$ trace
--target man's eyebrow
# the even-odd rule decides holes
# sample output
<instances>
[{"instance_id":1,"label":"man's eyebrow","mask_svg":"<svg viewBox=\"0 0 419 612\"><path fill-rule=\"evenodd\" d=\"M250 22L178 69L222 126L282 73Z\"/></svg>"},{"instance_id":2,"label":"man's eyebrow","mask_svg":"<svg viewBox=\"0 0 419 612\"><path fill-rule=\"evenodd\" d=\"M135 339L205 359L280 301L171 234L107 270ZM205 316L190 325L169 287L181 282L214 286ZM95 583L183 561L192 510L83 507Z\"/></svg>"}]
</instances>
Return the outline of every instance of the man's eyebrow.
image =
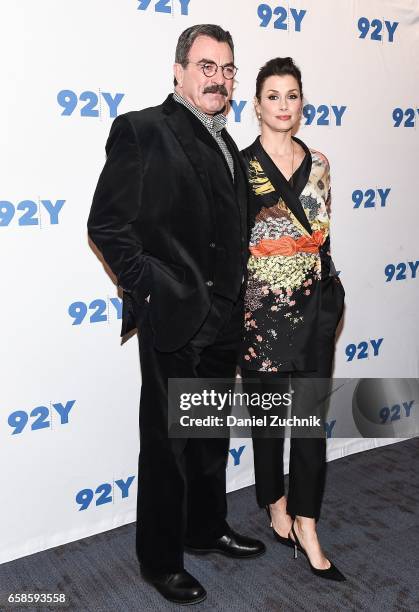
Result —
<instances>
[{"instance_id":1,"label":"man's eyebrow","mask_svg":"<svg viewBox=\"0 0 419 612\"><path fill-rule=\"evenodd\" d=\"M216 62L214 60L205 58L203 58L196 63L202 63L206 64L209 63L216 64Z\"/></svg>"},{"instance_id":2,"label":"man's eyebrow","mask_svg":"<svg viewBox=\"0 0 419 612\"><path fill-rule=\"evenodd\" d=\"M203 58L196 63L199 63L208 64L208 63L212 64L216 64L216 62L214 60L205 58ZM222 65L224 66L234 66L234 62L232 61Z\"/></svg>"}]
</instances>

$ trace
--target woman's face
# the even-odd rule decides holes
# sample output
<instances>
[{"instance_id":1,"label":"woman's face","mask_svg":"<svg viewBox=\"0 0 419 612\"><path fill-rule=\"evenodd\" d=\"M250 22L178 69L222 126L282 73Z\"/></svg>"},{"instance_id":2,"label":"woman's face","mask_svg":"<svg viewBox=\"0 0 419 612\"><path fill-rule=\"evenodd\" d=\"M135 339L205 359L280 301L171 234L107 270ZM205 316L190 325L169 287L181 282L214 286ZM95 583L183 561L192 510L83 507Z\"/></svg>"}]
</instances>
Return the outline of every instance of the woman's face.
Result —
<instances>
[{"instance_id":1,"label":"woman's face","mask_svg":"<svg viewBox=\"0 0 419 612\"><path fill-rule=\"evenodd\" d=\"M302 106L302 101L298 83L294 76L288 75L278 76L274 75L269 77L264 81L260 97L260 101L255 98L255 108L258 118L260 115L261 128L267 128L273 131L280 132L285 132L291 130L298 122L301 116Z\"/></svg>"}]
</instances>

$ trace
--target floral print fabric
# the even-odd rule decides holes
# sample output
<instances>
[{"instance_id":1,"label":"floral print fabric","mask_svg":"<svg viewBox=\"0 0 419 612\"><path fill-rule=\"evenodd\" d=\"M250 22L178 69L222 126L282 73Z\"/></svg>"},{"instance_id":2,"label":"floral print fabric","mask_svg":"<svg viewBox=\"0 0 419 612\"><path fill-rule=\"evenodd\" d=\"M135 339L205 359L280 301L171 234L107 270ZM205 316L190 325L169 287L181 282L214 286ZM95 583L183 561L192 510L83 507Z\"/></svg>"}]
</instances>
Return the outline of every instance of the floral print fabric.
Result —
<instances>
[{"instance_id":1,"label":"floral print fabric","mask_svg":"<svg viewBox=\"0 0 419 612\"><path fill-rule=\"evenodd\" d=\"M293 177L293 183L300 182L301 193L297 194L312 231L311 235L288 206L268 176L274 172L281 173L269 163L269 172L262 166L259 140L242 152L248 169L248 178L253 198L252 206L253 216L249 249L250 253L248 264L248 284L245 299L245 338L242 364L244 368L268 372L310 369L310 356L313 351L316 337L316 324L320 305L321 279L329 273L329 228L330 180L329 164L324 155L314 150L310 150L300 141L296 139L306 150L306 157L310 156ZM305 177L303 165L306 169Z\"/></svg>"}]
</instances>

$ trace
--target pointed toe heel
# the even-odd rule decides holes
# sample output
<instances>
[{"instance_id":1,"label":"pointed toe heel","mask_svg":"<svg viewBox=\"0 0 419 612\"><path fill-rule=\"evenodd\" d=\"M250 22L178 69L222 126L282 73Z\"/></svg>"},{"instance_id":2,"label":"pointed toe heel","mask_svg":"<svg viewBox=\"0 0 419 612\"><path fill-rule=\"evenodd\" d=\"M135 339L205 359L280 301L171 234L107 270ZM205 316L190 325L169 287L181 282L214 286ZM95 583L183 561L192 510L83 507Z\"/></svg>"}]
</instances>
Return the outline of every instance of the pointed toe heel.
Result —
<instances>
[{"instance_id":1,"label":"pointed toe heel","mask_svg":"<svg viewBox=\"0 0 419 612\"><path fill-rule=\"evenodd\" d=\"M340 582L346 581L346 578L334 564L329 560L330 564L330 567L326 569L320 569L316 568L312 565L308 556L305 550L301 545L299 540L295 532L294 525L295 520L291 527L289 538L294 548L294 559L297 559L299 551L305 556L309 564L311 572L315 575L324 579ZM292 535L294 539L291 538L291 533Z\"/></svg>"}]
</instances>

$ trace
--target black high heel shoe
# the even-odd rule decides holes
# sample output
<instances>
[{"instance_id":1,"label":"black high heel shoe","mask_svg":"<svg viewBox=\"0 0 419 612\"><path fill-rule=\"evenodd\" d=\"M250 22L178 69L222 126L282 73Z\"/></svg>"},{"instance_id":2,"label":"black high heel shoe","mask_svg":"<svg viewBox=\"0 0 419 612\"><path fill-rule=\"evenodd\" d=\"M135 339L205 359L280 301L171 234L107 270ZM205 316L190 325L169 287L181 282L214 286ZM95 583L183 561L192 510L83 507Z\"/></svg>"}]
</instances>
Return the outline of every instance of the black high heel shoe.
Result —
<instances>
[{"instance_id":1,"label":"black high heel shoe","mask_svg":"<svg viewBox=\"0 0 419 612\"><path fill-rule=\"evenodd\" d=\"M294 543L290 537L289 536L285 538L276 532L273 525L270 509L268 504L265 508L268 515L268 517L270 521L270 525L272 529L273 534L276 541L288 547L292 548L294 547Z\"/></svg>"},{"instance_id":2,"label":"black high heel shoe","mask_svg":"<svg viewBox=\"0 0 419 612\"><path fill-rule=\"evenodd\" d=\"M330 567L326 569L318 569L314 567L311 563L309 558L306 552L303 547L302 547L294 529L294 519L291 529L290 533L288 537L293 542L294 550L294 558L296 559L298 550L304 554L309 564L311 570L313 574L322 578L334 581L346 581L346 577L341 573L333 563L329 559ZM295 540L290 537L291 532Z\"/></svg>"}]
</instances>

